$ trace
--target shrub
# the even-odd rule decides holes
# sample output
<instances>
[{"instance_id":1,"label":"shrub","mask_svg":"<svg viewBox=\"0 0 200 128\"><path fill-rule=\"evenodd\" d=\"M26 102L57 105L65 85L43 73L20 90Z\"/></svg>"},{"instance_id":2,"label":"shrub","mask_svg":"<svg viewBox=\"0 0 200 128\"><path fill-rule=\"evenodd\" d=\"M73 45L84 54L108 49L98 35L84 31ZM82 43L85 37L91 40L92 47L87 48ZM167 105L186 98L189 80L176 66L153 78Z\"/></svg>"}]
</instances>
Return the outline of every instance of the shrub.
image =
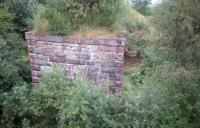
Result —
<instances>
[{"instance_id":1,"label":"shrub","mask_svg":"<svg viewBox=\"0 0 200 128\"><path fill-rule=\"evenodd\" d=\"M145 75L142 74L142 81L140 74L134 75L133 81L136 82L139 86L136 93L129 92L132 90L125 91L119 95L109 94L106 86L96 86L89 82L86 78L79 76L73 81L67 79L65 74L61 69L56 68L43 74L41 82L38 86L30 87L25 84L21 86L15 86L12 92L0 95L0 99L3 104L4 112L1 121L1 126L14 127L67 127L71 128L76 127L102 128L106 127L111 128L124 128L128 127L135 128L143 128L150 127L155 128L159 127L172 128L190 128L191 124L187 121L191 121L198 126L199 107L199 100L193 99L193 96L197 95L199 91L198 84L194 84L194 81L198 83L198 80L196 76L190 77L192 73L189 72L182 68L175 69L173 65L168 64L157 67L156 72L150 72ZM186 83L184 87L181 87L179 81ZM165 74L170 74L171 76L166 79ZM190 91L192 91L194 95L190 95ZM193 86L188 86L193 84Z\"/></svg>"},{"instance_id":2,"label":"shrub","mask_svg":"<svg viewBox=\"0 0 200 128\"><path fill-rule=\"evenodd\" d=\"M20 34L25 34L23 33L26 28L28 24L28 22L32 17L32 11L31 2L28 0L1 0L2 2L2 7L3 7L7 8L9 13L12 14L14 26L13 27L15 26L15 31Z\"/></svg>"},{"instance_id":3,"label":"shrub","mask_svg":"<svg viewBox=\"0 0 200 128\"><path fill-rule=\"evenodd\" d=\"M148 38L147 37L152 33L151 27L152 27L148 18L146 17L145 17L133 9L131 8L129 8L129 10L127 14L127 18L124 21L123 25L127 32L126 35L127 37L128 47L131 51L132 50L139 52L143 52L143 49L152 41Z\"/></svg>"},{"instance_id":4,"label":"shrub","mask_svg":"<svg viewBox=\"0 0 200 128\"><path fill-rule=\"evenodd\" d=\"M38 87L33 89L34 102L31 103L34 114L42 121L37 122L37 125L42 126L51 126L53 121L56 128L57 127L111 127L109 128L116 127L122 127L127 124L124 122L122 122L123 118L127 115L125 108L123 108L124 103L123 99L120 98L109 93L108 92L106 87L92 85L86 78L80 76L74 81L70 81L65 78L65 74L57 69L50 73L44 75L43 79L41 83Z\"/></svg>"},{"instance_id":5,"label":"shrub","mask_svg":"<svg viewBox=\"0 0 200 128\"><path fill-rule=\"evenodd\" d=\"M27 65L28 56L26 56L25 44L23 40L21 39L19 35L14 32L13 16L9 13L8 14L8 10L4 8L1 8L0 11L0 25L1 23L0 30L0 71L1 69L0 76L0 90L9 91L14 85L23 81L30 82L30 72L29 68Z\"/></svg>"},{"instance_id":6,"label":"shrub","mask_svg":"<svg viewBox=\"0 0 200 128\"><path fill-rule=\"evenodd\" d=\"M37 86L30 88L26 85L22 86L16 86L11 93L4 93L3 98L3 104L4 112L3 117L1 122L1 126L14 127L67 127L71 128L76 127L102 128L106 127L111 128L115 127L118 128L134 127L139 128L146 128L143 125L143 119L146 115L141 115L140 109L137 103L136 97L126 92L120 95L115 95L108 93L107 87L97 86L93 85L85 78L80 76L74 81L67 80L65 73L59 69L55 69L52 71L44 73L41 83Z\"/></svg>"},{"instance_id":7,"label":"shrub","mask_svg":"<svg viewBox=\"0 0 200 128\"><path fill-rule=\"evenodd\" d=\"M199 42L196 40L199 40L199 29L195 29L199 26L198 18L199 8L200 3L196 1L178 0L175 1L171 0L164 1L160 7L159 5L159 10L156 11L158 14L154 17L159 34L152 36L156 39L144 47L144 58L140 71L139 69L140 74L134 75L135 70L128 73L129 80L135 82L138 86L137 81L140 81L140 86L137 90L137 97L135 103L139 105L137 110L141 115L140 121L142 120L143 127L160 128L196 128L200 127L199 103L200 99L200 95L199 94L200 90L199 83L200 85L199 76L200 74L199 65L197 61L199 57L199 52L195 50L199 48ZM127 87L130 91L130 86ZM134 92L135 86L133 90Z\"/></svg>"},{"instance_id":8,"label":"shrub","mask_svg":"<svg viewBox=\"0 0 200 128\"><path fill-rule=\"evenodd\" d=\"M29 86L25 83L21 83L19 84L14 86L11 92L7 93L0 93L1 98L1 102L3 113L4 114L0 115L1 119L0 118L1 122L0 125L3 126L5 126L5 128L14 127L20 127L21 125L21 120L26 119L24 118L29 117L28 106L30 102L29 101L31 97L28 97L31 95L29 95L31 91L30 86Z\"/></svg>"},{"instance_id":9,"label":"shrub","mask_svg":"<svg viewBox=\"0 0 200 128\"><path fill-rule=\"evenodd\" d=\"M1 36L2 35L7 33L11 31L12 30L13 30L14 25L12 23L13 18L11 14L9 13L7 9L0 9L0 24L1 22L0 31Z\"/></svg>"},{"instance_id":10,"label":"shrub","mask_svg":"<svg viewBox=\"0 0 200 128\"><path fill-rule=\"evenodd\" d=\"M150 15L151 14L149 6L150 5L152 0L132 0L133 6L134 8L142 14L145 15Z\"/></svg>"},{"instance_id":11,"label":"shrub","mask_svg":"<svg viewBox=\"0 0 200 128\"><path fill-rule=\"evenodd\" d=\"M141 86L141 89L139 89L139 98L137 102L141 105L141 109L142 115L144 115L143 119L145 120L144 124L149 127L179 128L196 128L200 126L199 122L200 118L199 108L198 108L200 99L199 94L200 89L198 85L199 85L199 73L200 75L199 65L197 61L199 57L198 52L193 53L200 47L197 45L199 38L199 30L195 29L199 26L199 22L195 22L200 18L195 14L199 13L198 7L200 3L196 1L178 0L174 1L172 0L168 0L163 2L161 6L159 6L160 11L157 11L156 20L160 34L159 33L160 38L158 40L151 44L151 46L144 49L145 53L143 66L144 67L144 74Z\"/></svg>"},{"instance_id":12,"label":"shrub","mask_svg":"<svg viewBox=\"0 0 200 128\"><path fill-rule=\"evenodd\" d=\"M31 89L25 85L20 87L18 86L13 89L12 93L4 93L3 103L4 113L3 119L4 125L12 126L16 125L21 127L25 124L32 127L106 127L106 126L110 127L118 122L110 122L114 113L117 109L120 102L118 102L118 98L108 93L106 89L104 88L93 85L84 78L80 77L74 81L67 80L65 73L61 70L56 68L56 69L44 75L43 76L41 83L37 86Z\"/></svg>"},{"instance_id":13,"label":"shrub","mask_svg":"<svg viewBox=\"0 0 200 128\"><path fill-rule=\"evenodd\" d=\"M97 1L91 0L87 1L77 0L50 0L43 2L43 4L42 5L40 1L36 7L36 13L34 17L34 25L36 30L41 32L46 31L50 33L57 34L68 34L72 33L75 29L78 29L81 25L100 26L111 28L113 24L116 20L119 12L121 12L123 9L124 2L121 0L101 0ZM45 26L44 28L42 27ZM40 29L45 29L43 30Z\"/></svg>"}]
</instances>

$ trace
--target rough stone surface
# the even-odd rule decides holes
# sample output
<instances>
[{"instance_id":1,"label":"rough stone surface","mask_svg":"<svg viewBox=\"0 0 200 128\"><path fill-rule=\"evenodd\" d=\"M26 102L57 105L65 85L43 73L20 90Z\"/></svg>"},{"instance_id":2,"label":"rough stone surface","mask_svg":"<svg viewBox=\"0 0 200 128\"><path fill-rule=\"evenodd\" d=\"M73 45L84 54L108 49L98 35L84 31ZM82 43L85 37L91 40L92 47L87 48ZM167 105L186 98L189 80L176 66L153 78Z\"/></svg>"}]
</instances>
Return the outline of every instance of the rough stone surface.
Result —
<instances>
[{"instance_id":1,"label":"rough stone surface","mask_svg":"<svg viewBox=\"0 0 200 128\"><path fill-rule=\"evenodd\" d=\"M126 40L123 38L97 37L81 37L65 36L61 36L39 35L32 31L26 33L26 38L28 46L32 72L32 81L34 85L40 81L41 73L43 70L51 68L54 64L58 65L68 72L68 77L72 79L76 76L77 72L82 72L97 85L105 81L105 79L109 81L110 89L113 91L121 90L122 88L123 74L124 52Z\"/></svg>"}]
</instances>

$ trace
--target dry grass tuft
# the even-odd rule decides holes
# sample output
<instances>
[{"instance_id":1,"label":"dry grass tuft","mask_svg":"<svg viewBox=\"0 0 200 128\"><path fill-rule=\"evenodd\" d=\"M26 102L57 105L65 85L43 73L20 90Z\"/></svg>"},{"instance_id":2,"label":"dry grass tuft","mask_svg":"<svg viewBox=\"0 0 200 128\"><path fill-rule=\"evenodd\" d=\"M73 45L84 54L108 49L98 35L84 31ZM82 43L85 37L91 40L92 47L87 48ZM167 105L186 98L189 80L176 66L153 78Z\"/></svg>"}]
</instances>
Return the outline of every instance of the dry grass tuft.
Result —
<instances>
[{"instance_id":1,"label":"dry grass tuft","mask_svg":"<svg viewBox=\"0 0 200 128\"><path fill-rule=\"evenodd\" d=\"M104 36L108 37L107 36L109 37L116 36L116 32L113 32L112 30L112 32L107 29L103 27L93 27L84 25L82 26L77 30L73 33L73 35L80 36Z\"/></svg>"}]
</instances>

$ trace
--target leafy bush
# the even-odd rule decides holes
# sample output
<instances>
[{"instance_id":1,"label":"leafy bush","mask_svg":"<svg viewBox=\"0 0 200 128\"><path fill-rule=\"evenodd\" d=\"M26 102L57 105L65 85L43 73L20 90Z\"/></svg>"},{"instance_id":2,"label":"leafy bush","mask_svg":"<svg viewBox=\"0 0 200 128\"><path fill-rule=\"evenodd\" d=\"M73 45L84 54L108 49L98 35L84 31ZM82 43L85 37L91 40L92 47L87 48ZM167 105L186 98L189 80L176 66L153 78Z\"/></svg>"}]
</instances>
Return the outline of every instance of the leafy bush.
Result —
<instances>
[{"instance_id":1,"label":"leafy bush","mask_svg":"<svg viewBox=\"0 0 200 128\"><path fill-rule=\"evenodd\" d=\"M116 21L119 11L120 13L123 9L124 2L121 0L102 0L98 1L92 0L86 1L78 0L48 0L44 2L43 3L42 5L40 1L36 6L36 13L34 17L34 25L36 30L40 32L47 32L55 34L68 34L72 33L75 29L77 29L82 25L97 26L101 26L109 28L112 28L113 23Z\"/></svg>"},{"instance_id":2,"label":"leafy bush","mask_svg":"<svg viewBox=\"0 0 200 128\"><path fill-rule=\"evenodd\" d=\"M7 124L10 126L14 126L15 125L20 126L24 125L22 121L26 121L26 125L37 127L111 127L119 122L111 121L117 110L120 103L119 99L111 94L109 94L105 88L100 87L93 85L84 78L80 77L74 81L67 80L64 72L59 69L54 70L44 75L42 80L40 84L32 89L28 89L26 85L21 87L15 87L11 93L5 93L4 95L5 99L3 103L5 112L4 113L4 125ZM14 122L17 121L17 123Z\"/></svg>"},{"instance_id":3,"label":"leafy bush","mask_svg":"<svg viewBox=\"0 0 200 128\"><path fill-rule=\"evenodd\" d=\"M129 50L133 50L139 52L143 52L143 50L151 41L153 37L154 36L151 36L153 32L152 29L153 28L151 24L149 19L146 17L142 15L135 10L129 7L126 8L128 8L127 15L124 20L123 23L123 28L125 28L126 33L123 33L126 35L127 39L128 46ZM149 38L150 37L152 38Z\"/></svg>"},{"instance_id":4,"label":"leafy bush","mask_svg":"<svg viewBox=\"0 0 200 128\"><path fill-rule=\"evenodd\" d=\"M24 31L28 25L28 21L32 18L32 11L31 2L27 0L1 0L0 5L3 8L7 8L9 13L12 15L13 21L15 28L14 30L18 33L20 34L24 34Z\"/></svg>"},{"instance_id":5,"label":"leafy bush","mask_svg":"<svg viewBox=\"0 0 200 128\"><path fill-rule=\"evenodd\" d=\"M3 104L4 112L3 117L1 123L2 126L13 127L26 127L73 127L89 127L102 128L106 127L111 128L115 127L119 128L124 127L144 128L149 125L143 124L145 115L142 115L140 111L141 106L137 102L137 98L127 92L123 94L119 95L115 95L108 93L107 87L97 86L93 85L84 78L80 76L74 81L67 80L65 73L59 69L55 69L52 71L44 74L41 83L37 86L30 88L26 84L20 87L16 86L11 93L4 93L3 98Z\"/></svg>"},{"instance_id":6,"label":"leafy bush","mask_svg":"<svg viewBox=\"0 0 200 128\"><path fill-rule=\"evenodd\" d=\"M199 8L200 3L196 1L178 0L167 0L162 3L162 5L157 8L156 14L153 18L155 23L156 23L157 35L152 33L148 39L151 41L143 43L146 45L141 45L143 50L143 61L140 69L134 70L127 73L128 78L128 82L134 84L125 85L128 91L132 89L135 94L135 91L138 97L134 103L139 104L139 111L142 115L141 119L143 120L142 124L146 127L159 128L157 127L168 128L196 128L200 127L200 121L199 104L200 98L199 94L200 90L199 84L200 84L199 78L200 72L199 65L196 60L199 60L199 52L195 50L199 48L199 29L195 29L199 26L198 18ZM153 41L149 38L154 37ZM140 87L134 86L136 84Z\"/></svg>"},{"instance_id":7,"label":"leafy bush","mask_svg":"<svg viewBox=\"0 0 200 128\"><path fill-rule=\"evenodd\" d=\"M150 127L155 128L159 127L174 128L190 128L192 123L198 126L199 118L199 100L198 100L192 96L197 96L200 89L198 86L198 78L190 72L182 68L175 68L175 66L171 64L166 64L156 68L155 72L146 72L146 75L142 74L135 74L133 80L139 85L135 93L130 92L131 87L127 88L122 94L118 95L109 94L106 86L96 86L90 83L86 78L79 76L73 81L66 79L65 73L61 70L57 68L51 71L46 72L43 76L41 82L38 86L30 87L25 84L21 86L16 86L11 93L4 93L0 98L3 104L4 111L1 122L2 126L12 127L16 126L21 127L86 127L95 127L100 128L106 127L111 128L115 127L119 128L124 127L143 128ZM172 75L166 79L166 74ZM192 90L193 95L189 94Z\"/></svg>"},{"instance_id":8,"label":"leafy bush","mask_svg":"<svg viewBox=\"0 0 200 128\"><path fill-rule=\"evenodd\" d=\"M134 8L142 14L145 15L150 15L151 13L149 8L149 4L150 5L152 0L132 0L133 6Z\"/></svg>"},{"instance_id":9,"label":"leafy bush","mask_svg":"<svg viewBox=\"0 0 200 128\"><path fill-rule=\"evenodd\" d=\"M200 90L198 86L199 82L195 72L192 72L182 67L176 67L177 65L171 63L167 63L155 67L151 72L146 72L143 83L142 90L140 89L141 97L140 101L143 101L145 105L142 109L149 113L143 115L149 115L150 119L145 119L152 122L154 127L159 127L161 126L166 127L191 128L193 124L199 127L199 108L196 107L199 102L200 98L198 94Z\"/></svg>"},{"instance_id":10,"label":"leafy bush","mask_svg":"<svg viewBox=\"0 0 200 128\"><path fill-rule=\"evenodd\" d=\"M170 53L174 52L172 53L174 54L166 54L169 56L166 56L169 62L170 61L179 61L181 65L182 64L187 65L190 67L192 65L199 65L199 61L198 61L200 58L199 50L196 49L200 49L199 42L200 37L199 34L200 32L198 28L200 27L200 23L198 21L200 17L196 15L200 12L199 9L199 2L190 2L185 0L183 1L177 0L179 1L170 1L169 3L165 2L158 8L157 7L155 22L157 25L157 29L162 30L163 28L162 35L162 42L159 43L160 47L165 48L163 51ZM167 45L172 48L163 47L165 46L163 45ZM174 4L174 6L171 5ZM184 6L181 5L183 4Z\"/></svg>"},{"instance_id":11,"label":"leafy bush","mask_svg":"<svg viewBox=\"0 0 200 128\"><path fill-rule=\"evenodd\" d=\"M138 76L139 81L142 76L143 78L140 85L139 91L137 90L139 99L137 103L141 104L141 111L144 116L143 118L145 121L143 124L149 127L179 128L195 128L200 127L200 120L199 105L200 97L198 93L200 92L199 84L199 79L200 71L198 62L195 60L199 60L199 53L194 51L199 48L199 42L196 40L199 40L199 31L195 28L199 26L199 22L195 22L200 18L196 15L199 13L199 5L200 3L196 1L178 0L176 1L170 0L168 1L164 1L157 12L154 19L159 32L158 36L159 38L153 42L143 50L144 52L144 58L143 63L140 70L144 73Z\"/></svg>"},{"instance_id":12,"label":"leafy bush","mask_svg":"<svg viewBox=\"0 0 200 128\"><path fill-rule=\"evenodd\" d=\"M13 27L12 20L13 20L12 16L8 11L7 9L1 9L0 12L0 22L1 24L0 29L1 27L0 32L2 36L2 34L6 34L6 33L11 31L12 30L14 26Z\"/></svg>"},{"instance_id":13,"label":"leafy bush","mask_svg":"<svg viewBox=\"0 0 200 128\"><path fill-rule=\"evenodd\" d=\"M30 73L29 66L27 66L28 61L28 57L26 53L25 42L21 39L19 35L15 33L14 29L13 18L11 14L9 13L7 9L1 8L0 11L0 25L1 23L0 30L0 71L1 69L0 76L0 90L7 91L8 91L16 84L24 81L29 82L30 82Z\"/></svg>"},{"instance_id":14,"label":"leafy bush","mask_svg":"<svg viewBox=\"0 0 200 128\"><path fill-rule=\"evenodd\" d=\"M92 85L86 78L80 76L74 81L70 81L65 78L65 73L57 69L49 74L44 75L43 79L41 83L37 88L33 89L33 93L34 101L31 108L34 108L33 113L39 117L41 121L36 123L43 123L36 125L43 126L49 126L53 124L49 122L54 122L55 127L107 127L111 128L116 127L125 127L130 126L130 127L135 125L134 120L137 120L131 115L134 113L133 108L128 108L128 105L133 105L133 101L129 99L130 101L127 100L126 97L121 98L112 94L108 93L107 87L105 85L99 86Z\"/></svg>"}]
</instances>

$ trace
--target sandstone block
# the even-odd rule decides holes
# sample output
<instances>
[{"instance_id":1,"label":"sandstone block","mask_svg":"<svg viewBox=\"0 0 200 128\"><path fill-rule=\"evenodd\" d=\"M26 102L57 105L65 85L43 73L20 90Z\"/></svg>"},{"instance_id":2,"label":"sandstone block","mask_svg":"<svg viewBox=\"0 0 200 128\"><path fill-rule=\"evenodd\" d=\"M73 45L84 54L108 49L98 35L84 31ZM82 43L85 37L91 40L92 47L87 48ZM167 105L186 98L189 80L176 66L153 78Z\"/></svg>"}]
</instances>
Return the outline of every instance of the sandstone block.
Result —
<instances>
[{"instance_id":1,"label":"sandstone block","mask_svg":"<svg viewBox=\"0 0 200 128\"><path fill-rule=\"evenodd\" d=\"M125 46L125 41L123 38L119 38L113 37L114 38L106 37L86 37L64 36L40 35L31 31L26 33L26 37L29 51L29 55L31 63L32 75L32 79L34 84L39 82L40 78L41 78L41 74L45 69L50 70L52 67L52 65L58 65L66 71L68 75L68 78L73 79L76 77L77 73L81 73L87 76L92 81L97 84L105 83L107 80L113 92L114 91L122 89L123 71L124 52Z\"/></svg>"}]
</instances>

